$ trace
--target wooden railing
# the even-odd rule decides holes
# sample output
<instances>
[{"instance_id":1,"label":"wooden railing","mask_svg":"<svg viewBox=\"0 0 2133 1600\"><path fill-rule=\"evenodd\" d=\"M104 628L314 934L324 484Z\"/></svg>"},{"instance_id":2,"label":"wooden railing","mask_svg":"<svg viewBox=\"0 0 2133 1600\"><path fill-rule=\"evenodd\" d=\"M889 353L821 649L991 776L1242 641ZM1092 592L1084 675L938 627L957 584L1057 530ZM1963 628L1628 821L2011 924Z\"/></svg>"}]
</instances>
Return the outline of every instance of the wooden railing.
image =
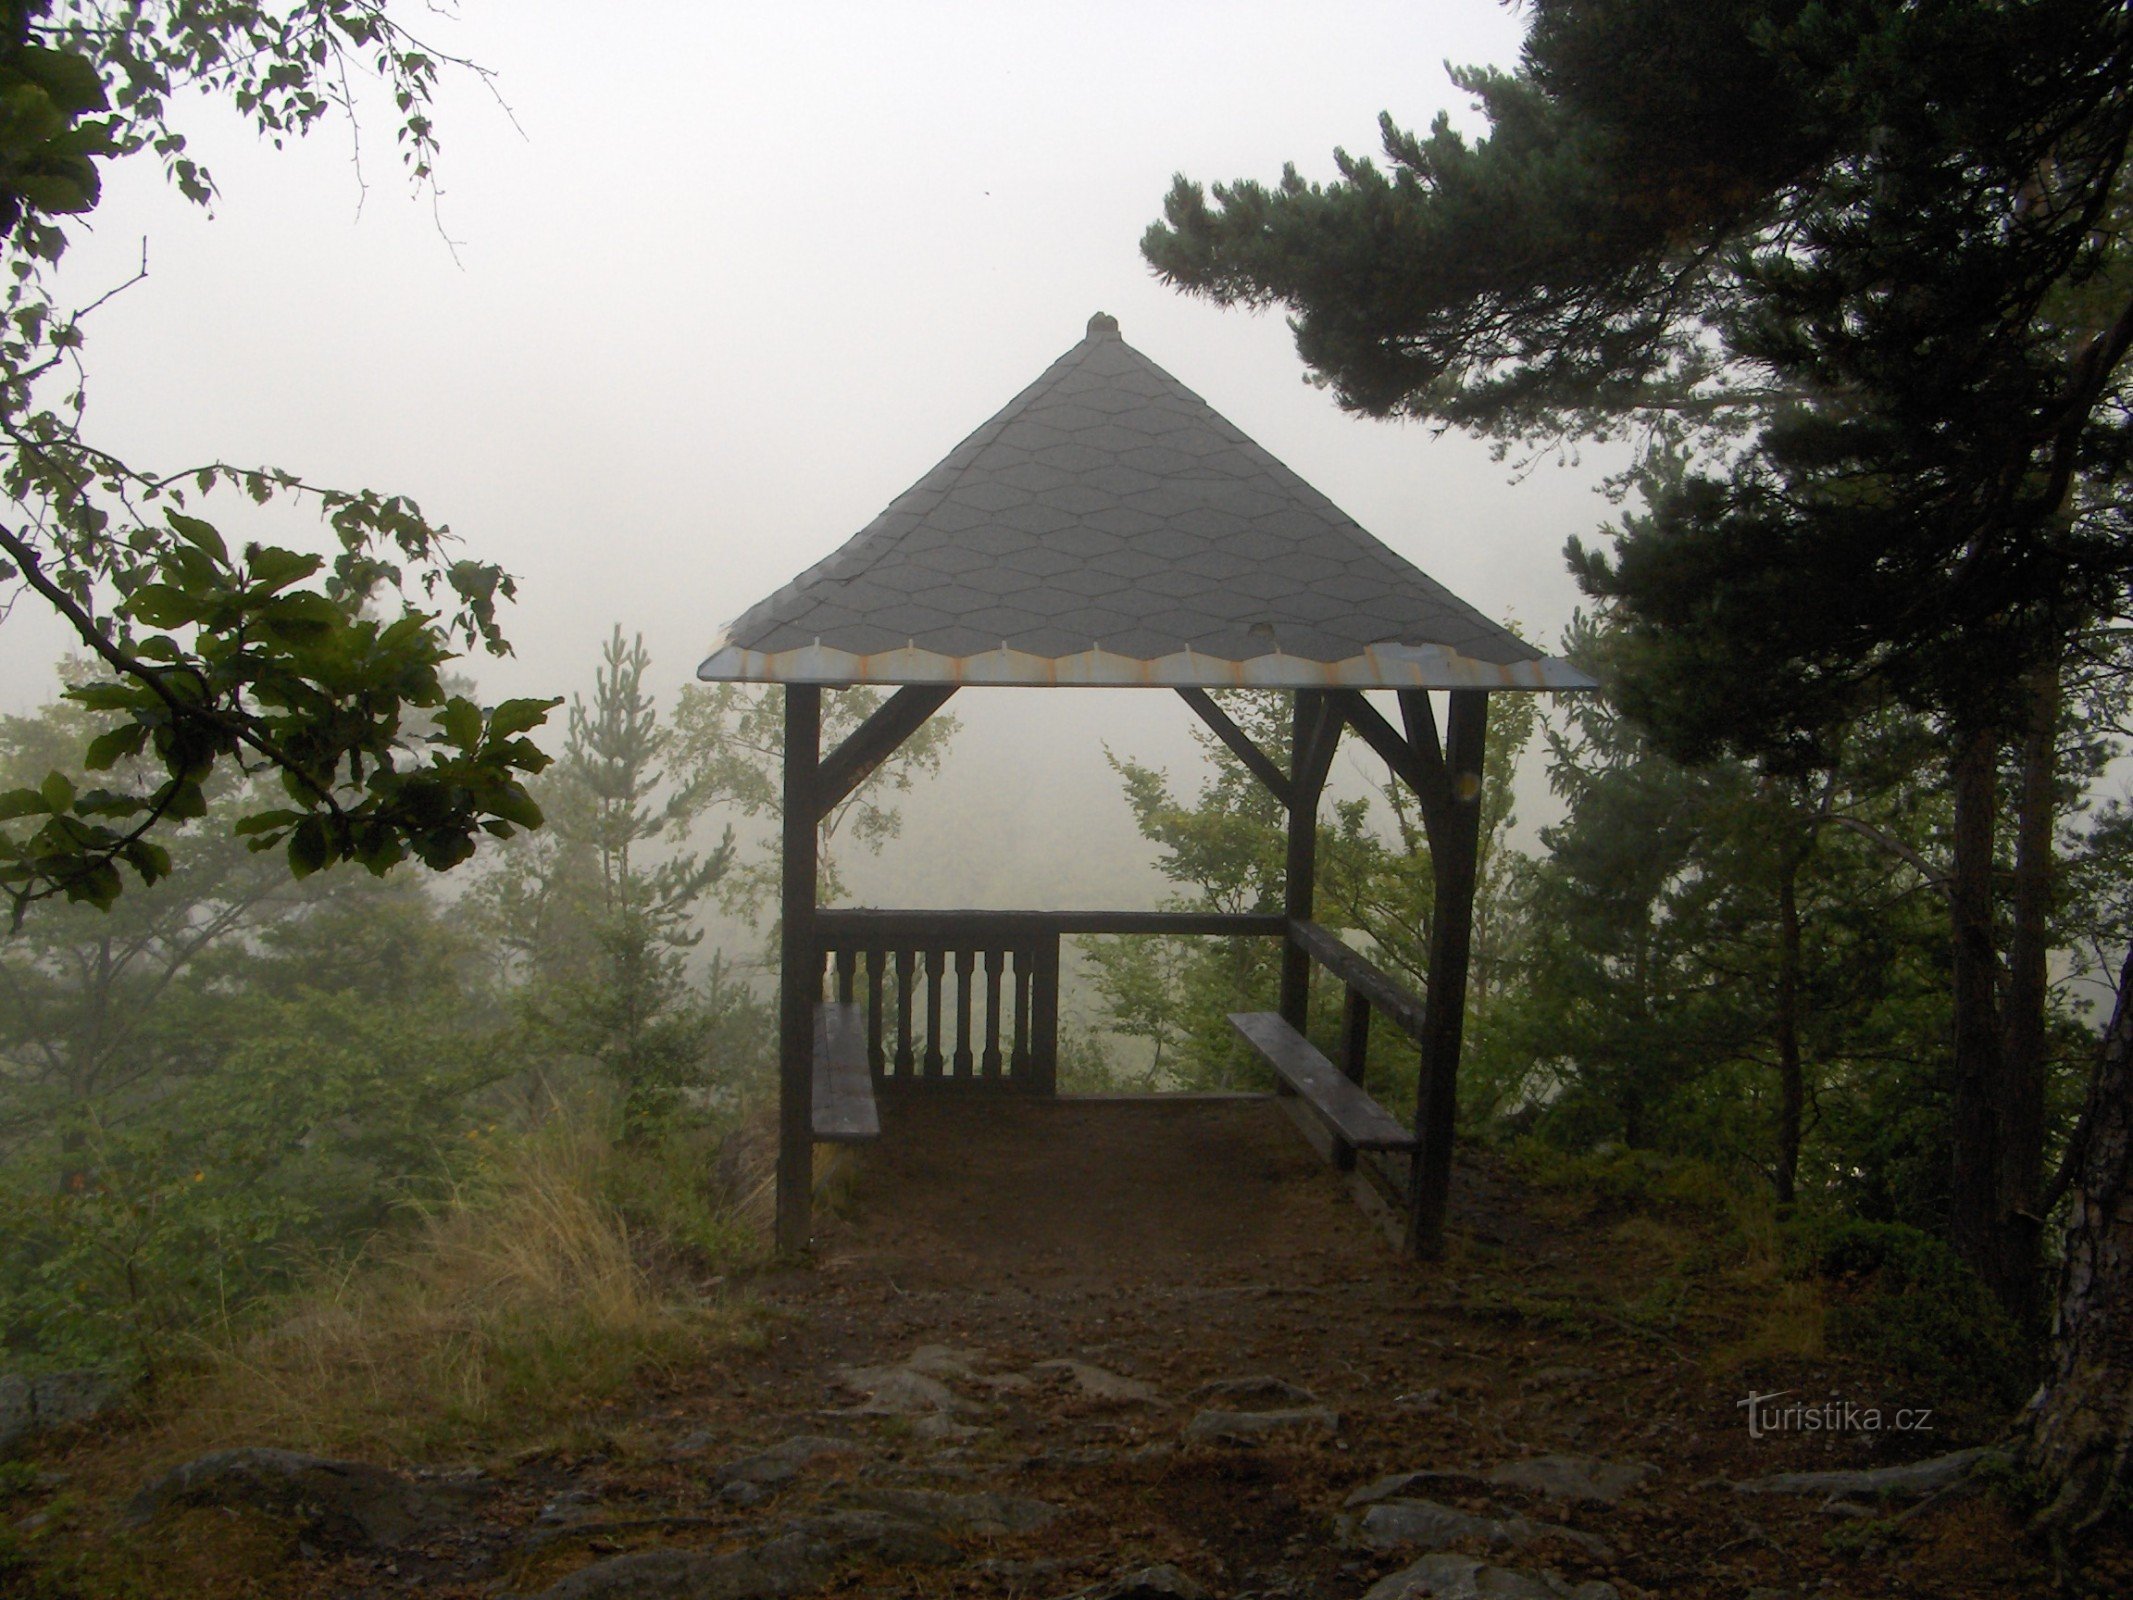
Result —
<instances>
[{"instance_id":1,"label":"wooden railing","mask_svg":"<svg viewBox=\"0 0 2133 1600\"><path fill-rule=\"evenodd\" d=\"M1426 1003L1332 933L1311 921L1293 920L1285 925L1290 944L1345 987L1341 1037L1331 1059L1352 1082L1363 1087L1373 1009L1419 1045L1425 1040ZM1405 1205L1413 1175L1413 1160L1405 1155L1352 1151L1337 1147L1330 1152L1337 1165L1364 1172L1388 1201Z\"/></svg>"},{"instance_id":2,"label":"wooden railing","mask_svg":"<svg viewBox=\"0 0 2133 1600\"><path fill-rule=\"evenodd\" d=\"M865 1014L868 1064L879 1087L1003 1089L1049 1096L1057 1091L1060 940L1075 934L1183 934L1279 936L1286 926L1279 916L1182 913L824 910L815 917L826 988L840 1002L859 1004Z\"/></svg>"}]
</instances>

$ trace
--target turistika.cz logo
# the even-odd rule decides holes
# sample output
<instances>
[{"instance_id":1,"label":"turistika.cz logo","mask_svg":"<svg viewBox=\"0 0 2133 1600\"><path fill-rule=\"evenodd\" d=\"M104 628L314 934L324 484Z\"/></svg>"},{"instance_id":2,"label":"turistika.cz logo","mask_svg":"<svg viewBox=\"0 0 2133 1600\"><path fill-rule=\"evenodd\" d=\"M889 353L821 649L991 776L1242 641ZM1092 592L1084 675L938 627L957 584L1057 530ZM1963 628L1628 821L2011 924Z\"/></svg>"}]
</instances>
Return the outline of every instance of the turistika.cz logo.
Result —
<instances>
[{"instance_id":1,"label":"turistika.cz logo","mask_svg":"<svg viewBox=\"0 0 2133 1600\"><path fill-rule=\"evenodd\" d=\"M1900 1408L1889 1410L1834 1398L1814 1404L1797 1398L1786 1404L1778 1404L1798 1391L1779 1391L1766 1394L1751 1394L1735 1404L1746 1412L1748 1433L1752 1439L1791 1433L1873 1433L1889 1428L1902 1432L1931 1431L1932 1408Z\"/></svg>"}]
</instances>

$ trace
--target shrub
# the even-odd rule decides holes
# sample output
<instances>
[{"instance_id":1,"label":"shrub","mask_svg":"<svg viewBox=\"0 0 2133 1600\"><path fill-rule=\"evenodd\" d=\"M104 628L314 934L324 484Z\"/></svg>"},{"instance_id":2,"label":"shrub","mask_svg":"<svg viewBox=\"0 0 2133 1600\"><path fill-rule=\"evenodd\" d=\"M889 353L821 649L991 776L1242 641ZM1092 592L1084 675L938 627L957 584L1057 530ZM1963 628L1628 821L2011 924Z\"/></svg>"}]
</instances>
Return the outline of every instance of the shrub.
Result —
<instances>
[{"instance_id":1,"label":"shrub","mask_svg":"<svg viewBox=\"0 0 2133 1600\"><path fill-rule=\"evenodd\" d=\"M1960 1410L2004 1410L2018 1404L2028 1389L2033 1364L2014 1323L1976 1275L1940 1240L1904 1224L1818 1217L1787 1223L1784 1230L1787 1267L1795 1277L1818 1277L1829 1282L1831 1302L1824 1330L1830 1349L1871 1362L1918 1384L1932 1404Z\"/></svg>"}]
</instances>

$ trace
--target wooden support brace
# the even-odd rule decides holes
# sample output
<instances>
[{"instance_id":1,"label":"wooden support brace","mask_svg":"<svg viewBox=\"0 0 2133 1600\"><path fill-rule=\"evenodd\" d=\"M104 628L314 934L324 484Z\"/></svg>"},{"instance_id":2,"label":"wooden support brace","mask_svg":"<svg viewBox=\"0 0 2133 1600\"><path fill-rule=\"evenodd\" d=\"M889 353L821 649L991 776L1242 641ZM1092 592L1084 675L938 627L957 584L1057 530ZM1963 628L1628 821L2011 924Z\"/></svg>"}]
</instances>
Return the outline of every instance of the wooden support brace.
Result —
<instances>
[{"instance_id":1,"label":"wooden support brace","mask_svg":"<svg viewBox=\"0 0 2133 1600\"><path fill-rule=\"evenodd\" d=\"M1433 709L1427 690L1401 690L1397 695L1408 743L1424 762L1442 770L1444 759Z\"/></svg>"},{"instance_id":2,"label":"wooden support brace","mask_svg":"<svg viewBox=\"0 0 2133 1600\"><path fill-rule=\"evenodd\" d=\"M1284 806L1289 805L1290 779L1281 770L1220 707L1206 691L1192 687L1179 687L1177 692L1202 720Z\"/></svg>"},{"instance_id":3,"label":"wooden support brace","mask_svg":"<svg viewBox=\"0 0 2133 1600\"><path fill-rule=\"evenodd\" d=\"M1426 830L1433 837L1445 820L1451 791L1442 753L1437 746L1433 718L1427 723L1427 737L1419 742L1396 731L1358 690L1337 691L1337 703L1346 722L1379 755L1416 796L1421 806ZM1422 702L1422 716L1430 716L1425 692L1415 691Z\"/></svg>"},{"instance_id":4,"label":"wooden support brace","mask_svg":"<svg viewBox=\"0 0 2133 1600\"><path fill-rule=\"evenodd\" d=\"M843 801L937 711L955 692L955 685L906 685L884 703L832 753L822 759L816 781L818 803L824 815Z\"/></svg>"}]
</instances>

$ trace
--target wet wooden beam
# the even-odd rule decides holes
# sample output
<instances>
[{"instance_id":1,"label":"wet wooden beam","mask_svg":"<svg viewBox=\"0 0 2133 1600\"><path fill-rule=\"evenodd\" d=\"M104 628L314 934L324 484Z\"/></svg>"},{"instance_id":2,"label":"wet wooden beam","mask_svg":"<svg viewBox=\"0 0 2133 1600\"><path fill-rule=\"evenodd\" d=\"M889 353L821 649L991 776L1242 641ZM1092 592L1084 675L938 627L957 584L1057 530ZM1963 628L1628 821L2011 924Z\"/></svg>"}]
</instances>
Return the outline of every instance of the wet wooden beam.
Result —
<instances>
[{"instance_id":1,"label":"wet wooden beam","mask_svg":"<svg viewBox=\"0 0 2133 1600\"><path fill-rule=\"evenodd\" d=\"M1486 691L1453 691L1450 702L1444 758L1451 791L1445 822L1431 842L1436 904L1431 931L1416 1124L1418 1148L1410 1197L1409 1250L1426 1259L1441 1255L1448 1198L1478 860L1488 699Z\"/></svg>"},{"instance_id":2,"label":"wet wooden beam","mask_svg":"<svg viewBox=\"0 0 2133 1600\"><path fill-rule=\"evenodd\" d=\"M811 1234L814 1009L821 997L821 957L814 926L818 880L819 819L823 812L819 791L821 688L810 683L786 686L783 767L783 849L781 873L779 1117L775 1239L779 1253L795 1257L808 1250Z\"/></svg>"},{"instance_id":3,"label":"wet wooden beam","mask_svg":"<svg viewBox=\"0 0 2133 1600\"><path fill-rule=\"evenodd\" d=\"M1291 923L1310 921L1315 894L1317 804L1338 743L1342 719L1325 691L1297 690L1293 699L1291 734L1291 770L1287 800L1287 842L1284 879L1284 914ZM1279 1015L1299 1033L1306 1029L1309 1005L1310 958L1291 937L1283 951L1279 991Z\"/></svg>"},{"instance_id":4,"label":"wet wooden beam","mask_svg":"<svg viewBox=\"0 0 2133 1600\"><path fill-rule=\"evenodd\" d=\"M1426 828L1433 832L1442 819L1450 794L1449 781L1431 717L1425 739L1418 743L1394 728L1358 690L1338 691L1337 702L1345 720L1416 796L1422 808ZM1423 716L1429 716L1427 701L1423 695Z\"/></svg>"},{"instance_id":5,"label":"wet wooden beam","mask_svg":"<svg viewBox=\"0 0 2133 1600\"><path fill-rule=\"evenodd\" d=\"M1176 692L1217 736L1285 807L1289 804L1290 780L1281 770L1221 708L1204 689L1181 687Z\"/></svg>"},{"instance_id":6,"label":"wet wooden beam","mask_svg":"<svg viewBox=\"0 0 2133 1600\"><path fill-rule=\"evenodd\" d=\"M954 694L956 685L905 685L873 712L836 750L822 759L816 781L817 802L823 815L847 798Z\"/></svg>"},{"instance_id":7,"label":"wet wooden beam","mask_svg":"<svg viewBox=\"0 0 2133 1600\"><path fill-rule=\"evenodd\" d=\"M825 943L875 949L913 941L967 941L981 946L993 940L1020 941L1051 935L1174 935L1278 937L1286 933L1286 920L1278 913L1075 911L1026 911L838 908L820 910L816 919L819 934Z\"/></svg>"},{"instance_id":8,"label":"wet wooden beam","mask_svg":"<svg viewBox=\"0 0 2133 1600\"><path fill-rule=\"evenodd\" d=\"M1426 1003L1329 931L1312 922L1295 922L1290 925L1290 939L1352 990L1361 993L1397 1027L1419 1041L1425 1031Z\"/></svg>"}]
</instances>

